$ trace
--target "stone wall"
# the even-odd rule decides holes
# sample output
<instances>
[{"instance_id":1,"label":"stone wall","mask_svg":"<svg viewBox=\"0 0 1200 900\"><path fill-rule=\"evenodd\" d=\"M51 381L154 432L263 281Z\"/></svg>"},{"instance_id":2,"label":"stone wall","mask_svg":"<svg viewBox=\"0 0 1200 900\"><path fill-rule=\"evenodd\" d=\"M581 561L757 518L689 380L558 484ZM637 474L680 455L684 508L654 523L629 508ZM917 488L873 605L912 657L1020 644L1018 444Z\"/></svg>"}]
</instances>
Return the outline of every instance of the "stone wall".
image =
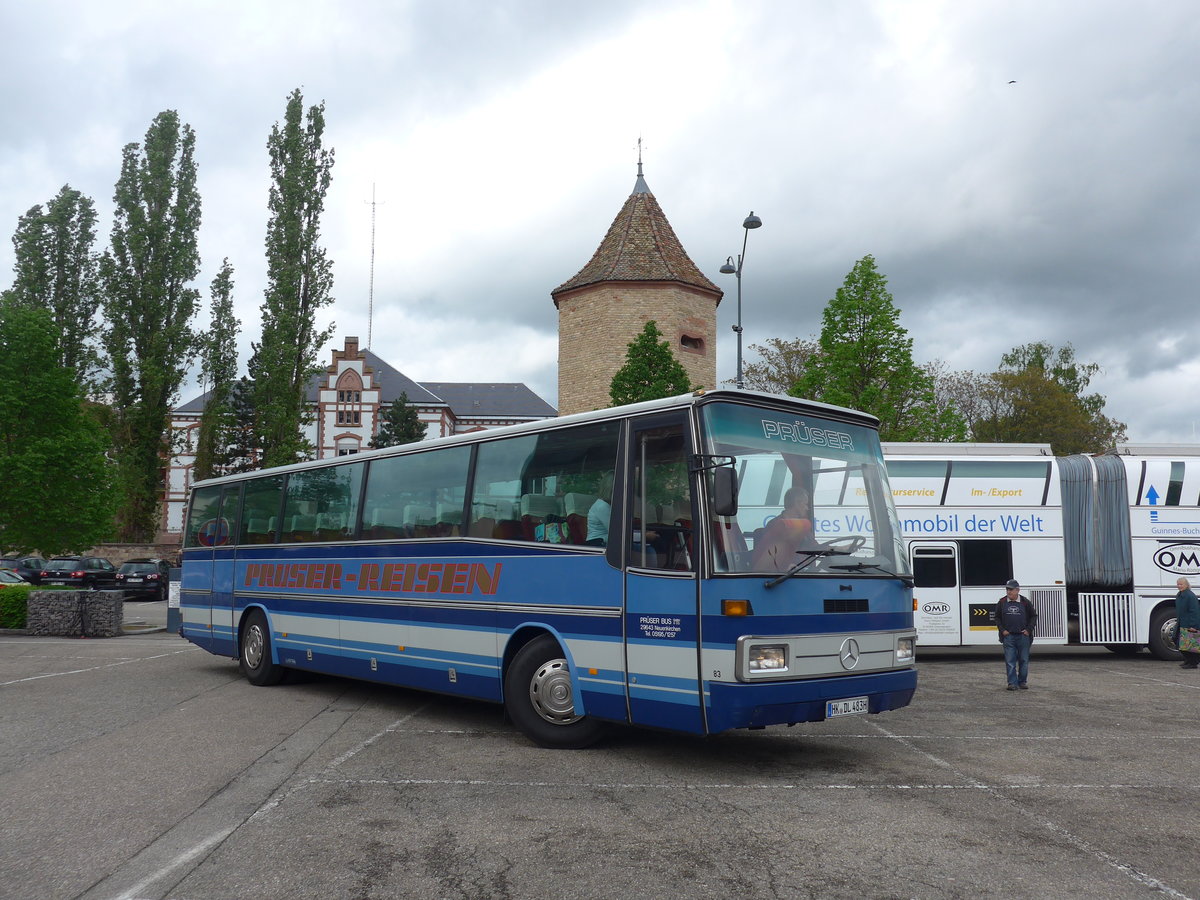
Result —
<instances>
[{"instance_id":1,"label":"stone wall","mask_svg":"<svg viewBox=\"0 0 1200 900\"><path fill-rule=\"evenodd\" d=\"M86 555L98 556L109 559L118 567L127 560L138 558L159 558L167 560L174 568L179 566L181 551L180 543L176 542L136 544L128 543L114 543L99 545L87 551Z\"/></svg>"},{"instance_id":2,"label":"stone wall","mask_svg":"<svg viewBox=\"0 0 1200 900\"><path fill-rule=\"evenodd\" d=\"M558 406L560 416L610 407L610 387L613 376L625 362L629 344L639 335L648 320L654 320L677 360L683 365L693 386L711 389L716 386L716 308L719 297L682 285L665 282L608 282L559 296L559 383Z\"/></svg>"},{"instance_id":3,"label":"stone wall","mask_svg":"<svg viewBox=\"0 0 1200 900\"><path fill-rule=\"evenodd\" d=\"M50 636L114 637L123 634L123 591L40 591L34 590L28 594L26 632L31 635Z\"/></svg>"}]
</instances>

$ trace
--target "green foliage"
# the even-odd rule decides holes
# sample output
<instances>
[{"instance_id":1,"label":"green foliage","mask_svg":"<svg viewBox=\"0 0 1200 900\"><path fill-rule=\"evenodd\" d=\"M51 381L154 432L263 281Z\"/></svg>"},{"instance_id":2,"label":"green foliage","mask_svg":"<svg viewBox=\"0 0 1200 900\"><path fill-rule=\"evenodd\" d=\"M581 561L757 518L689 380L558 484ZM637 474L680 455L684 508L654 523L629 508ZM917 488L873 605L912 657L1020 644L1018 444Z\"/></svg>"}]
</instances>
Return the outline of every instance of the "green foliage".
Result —
<instances>
[{"instance_id":1,"label":"green foliage","mask_svg":"<svg viewBox=\"0 0 1200 900\"><path fill-rule=\"evenodd\" d=\"M989 411L974 425L975 439L981 441L1025 442L1050 443L1056 454L1105 451L1125 439L1125 425L1104 415L1105 398L1099 394L1083 395L1092 377L1100 371L1098 364L1078 362L1071 344L1057 349L1045 342L1036 342L1018 347L1003 356L1000 370L991 376L985 394Z\"/></svg>"},{"instance_id":2,"label":"green foliage","mask_svg":"<svg viewBox=\"0 0 1200 900\"><path fill-rule=\"evenodd\" d=\"M203 383L209 386L210 392L200 421L193 475L195 481L225 473L229 467L228 451L236 425L231 396L237 373L236 339L240 322L233 314L233 270L226 257L218 274L211 283L211 326L200 342Z\"/></svg>"},{"instance_id":3,"label":"green foliage","mask_svg":"<svg viewBox=\"0 0 1200 900\"><path fill-rule=\"evenodd\" d=\"M254 409L254 384L246 377L242 377L232 384L229 400L230 417L229 441L222 456L222 470L226 475L251 471L260 468L261 453L257 441L257 425Z\"/></svg>"},{"instance_id":4,"label":"green foliage","mask_svg":"<svg viewBox=\"0 0 1200 900\"><path fill-rule=\"evenodd\" d=\"M324 103L304 111L302 92L298 88L289 95L284 122L274 126L267 142L271 162L270 217L266 241L268 283L262 308L263 329L261 343L256 345L249 367L255 387L255 408L264 466L292 463L313 452L300 430L311 416L304 399L310 377L320 370L317 355L333 333L332 325L318 332L315 321L319 310L331 304L332 265L320 243L319 225L334 160L334 151L323 149Z\"/></svg>"},{"instance_id":5,"label":"green foliage","mask_svg":"<svg viewBox=\"0 0 1200 900\"><path fill-rule=\"evenodd\" d=\"M81 389L71 371L58 363L51 314L46 310L4 304L0 308L0 551L21 553L39 551L46 555L84 550L111 537L114 500L112 472L106 456L109 445L105 432L85 409Z\"/></svg>"},{"instance_id":6,"label":"green foliage","mask_svg":"<svg viewBox=\"0 0 1200 900\"><path fill-rule=\"evenodd\" d=\"M409 404L406 392L402 392L382 415L379 430L372 438L369 445L372 448L380 448L420 441L426 436L426 425L420 421L417 410Z\"/></svg>"},{"instance_id":7,"label":"green foliage","mask_svg":"<svg viewBox=\"0 0 1200 900\"><path fill-rule=\"evenodd\" d=\"M804 372L789 393L867 412L880 418L882 439L898 441L939 441L962 440L966 425L952 409L940 408L936 402L932 378L912 361L912 340L899 322L899 311L886 287L887 281L876 269L874 258L869 255L858 261L825 309L818 353L809 358Z\"/></svg>"},{"instance_id":8,"label":"green foliage","mask_svg":"<svg viewBox=\"0 0 1200 900\"><path fill-rule=\"evenodd\" d=\"M29 593L34 589L34 585L11 585L0 590L0 628L18 629L26 627L27 622L27 606Z\"/></svg>"},{"instance_id":9,"label":"green foliage","mask_svg":"<svg viewBox=\"0 0 1200 900\"><path fill-rule=\"evenodd\" d=\"M12 240L14 248L14 280L5 302L47 310L51 313L59 363L74 372L93 394L99 389L96 380L100 362L92 331L92 321L99 304L97 257L92 250L95 238L96 213L93 200L64 184L56 196L43 207L37 204L20 218Z\"/></svg>"},{"instance_id":10,"label":"green foliage","mask_svg":"<svg viewBox=\"0 0 1200 900\"><path fill-rule=\"evenodd\" d=\"M197 242L201 203L196 187L195 138L191 126L181 125L176 111L164 111L154 118L141 147L134 142L126 146L114 196L115 207L110 249L102 258L103 303L107 321L104 342L110 358L115 429L114 437L122 502L118 519L121 540L144 541L152 539L159 523L165 443L172 403L194 354L195 339L191 326L200 293L187 285L197 276L200 263Z\"/></svg>"},{"instance_id":11,"label":"green foliage","mask_svg":"<svg viewBox=\"0 0 1200 900\"><path fill-rule=\"evenodd\" d=\"M694 390L684 368L673 355L670 345L663 339L655 320L649 320L642 331L628 346L626 362L615 374L610 385L610 398L614 406L674 396Z\"/></svg>"},{"instance_id":12,"label":"green foliage","mask_svg":"<svg viewBox=\"0 0 1200 900\"><path fill-rule=\"evenodd\" d=\"M801 379L809 363L821 351L817 341L810 339L794 339L770 338L763 345L753 344L748 348L750 352L758 354L758 360L743 365L743 380L746 388L784 395Z\"/></svg>"}]
</instances>

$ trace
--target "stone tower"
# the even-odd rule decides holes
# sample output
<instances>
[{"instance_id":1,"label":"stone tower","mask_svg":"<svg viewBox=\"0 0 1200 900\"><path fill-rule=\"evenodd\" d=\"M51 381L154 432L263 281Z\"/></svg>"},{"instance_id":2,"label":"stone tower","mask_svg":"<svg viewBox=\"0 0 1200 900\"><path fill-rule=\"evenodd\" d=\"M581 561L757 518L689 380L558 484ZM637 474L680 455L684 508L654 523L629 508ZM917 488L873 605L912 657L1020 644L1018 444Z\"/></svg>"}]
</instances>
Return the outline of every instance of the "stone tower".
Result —
<instances>
[{"instance_id":1,"label":"stone tower","mask_svg":"<svg viewBox=\"0 0 1200 900\"><path fill-rule=\"evenodd\" d=\"M689 257L645 181L640 160L634 188L589 262L573 277L550 292L559 314L559 415L563 415L608 407L611 380L625 361L628 346L650 320L654 320L693 384L710 389L716 385L715 345L716 333L716 309L724 293L701 273Z\"/></svg>"}]
</instances>

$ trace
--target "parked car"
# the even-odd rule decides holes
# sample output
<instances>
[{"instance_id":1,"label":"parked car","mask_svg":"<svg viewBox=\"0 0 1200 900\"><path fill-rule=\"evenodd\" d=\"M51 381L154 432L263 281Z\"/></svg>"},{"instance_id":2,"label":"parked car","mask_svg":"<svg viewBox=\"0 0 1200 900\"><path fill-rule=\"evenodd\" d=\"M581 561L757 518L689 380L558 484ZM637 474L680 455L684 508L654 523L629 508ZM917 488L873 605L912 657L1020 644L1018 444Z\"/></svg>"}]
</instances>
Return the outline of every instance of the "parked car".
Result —
<instances>
[{"instance_id":1,"label":"parked car","mask_svg":"<svg viewBox=\"0 0 1200 900\"><path fill-rule=\"evenodd\" d=\"M6 569L0 569L0 589L16 585L27 585L28 583L14 572Z\"/></svg>"},{"instance_id":2,"label":"parked car","mask_svg":"<svg viewBox=\"0 0 1200 900\"><path fill-rule=\"evenodd\" d=\"M102 557L89 557L70 556L51 558L41 572L39 578L41 585L59 585L92 590L112 588L116 585L116 568L111 561Z\"/></svg>"},{"instance_id":3,"label":"parked car","mask_svg":"<svg viewBox=\"0 0 1200 900\"><path fill-rule=\"evenodd\" d=\"M26 582L37 584L41 571L47 563L43 558L33 555L27 556L11 556L0 559L0 569L13 572Z\"/></svg>"},{"instance_id":4,"label":"parked car","mask_svg":"<svg viewBox=\"0 0 1200 900\"><path fill-rule=\"evenodd\" d=\"M125 591L128 599L138 599L167 600L169 589L169 565L166 560L151 558L127 560L116 573L116 587Z\"/></svg>"}]
</instances>

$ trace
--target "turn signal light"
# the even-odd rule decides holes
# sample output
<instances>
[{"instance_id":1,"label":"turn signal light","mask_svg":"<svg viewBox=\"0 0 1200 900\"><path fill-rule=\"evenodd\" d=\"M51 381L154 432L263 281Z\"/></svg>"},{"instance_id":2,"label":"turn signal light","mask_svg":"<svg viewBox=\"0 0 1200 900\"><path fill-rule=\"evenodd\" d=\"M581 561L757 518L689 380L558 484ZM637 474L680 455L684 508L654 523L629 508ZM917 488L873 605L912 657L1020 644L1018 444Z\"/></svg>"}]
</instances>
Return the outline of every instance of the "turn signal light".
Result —
<instances>
[{"instance_id":1,"label":"turn signal light","mask_svg":"<svg viewBox=\"0 0 1200 900\"><path fill-rule=\"evenodd\" d=\"M751 614L750 601L743 599L722 599L722 614L728 616L735 616L744 617Z\"/></svg>"}]
</instances>

